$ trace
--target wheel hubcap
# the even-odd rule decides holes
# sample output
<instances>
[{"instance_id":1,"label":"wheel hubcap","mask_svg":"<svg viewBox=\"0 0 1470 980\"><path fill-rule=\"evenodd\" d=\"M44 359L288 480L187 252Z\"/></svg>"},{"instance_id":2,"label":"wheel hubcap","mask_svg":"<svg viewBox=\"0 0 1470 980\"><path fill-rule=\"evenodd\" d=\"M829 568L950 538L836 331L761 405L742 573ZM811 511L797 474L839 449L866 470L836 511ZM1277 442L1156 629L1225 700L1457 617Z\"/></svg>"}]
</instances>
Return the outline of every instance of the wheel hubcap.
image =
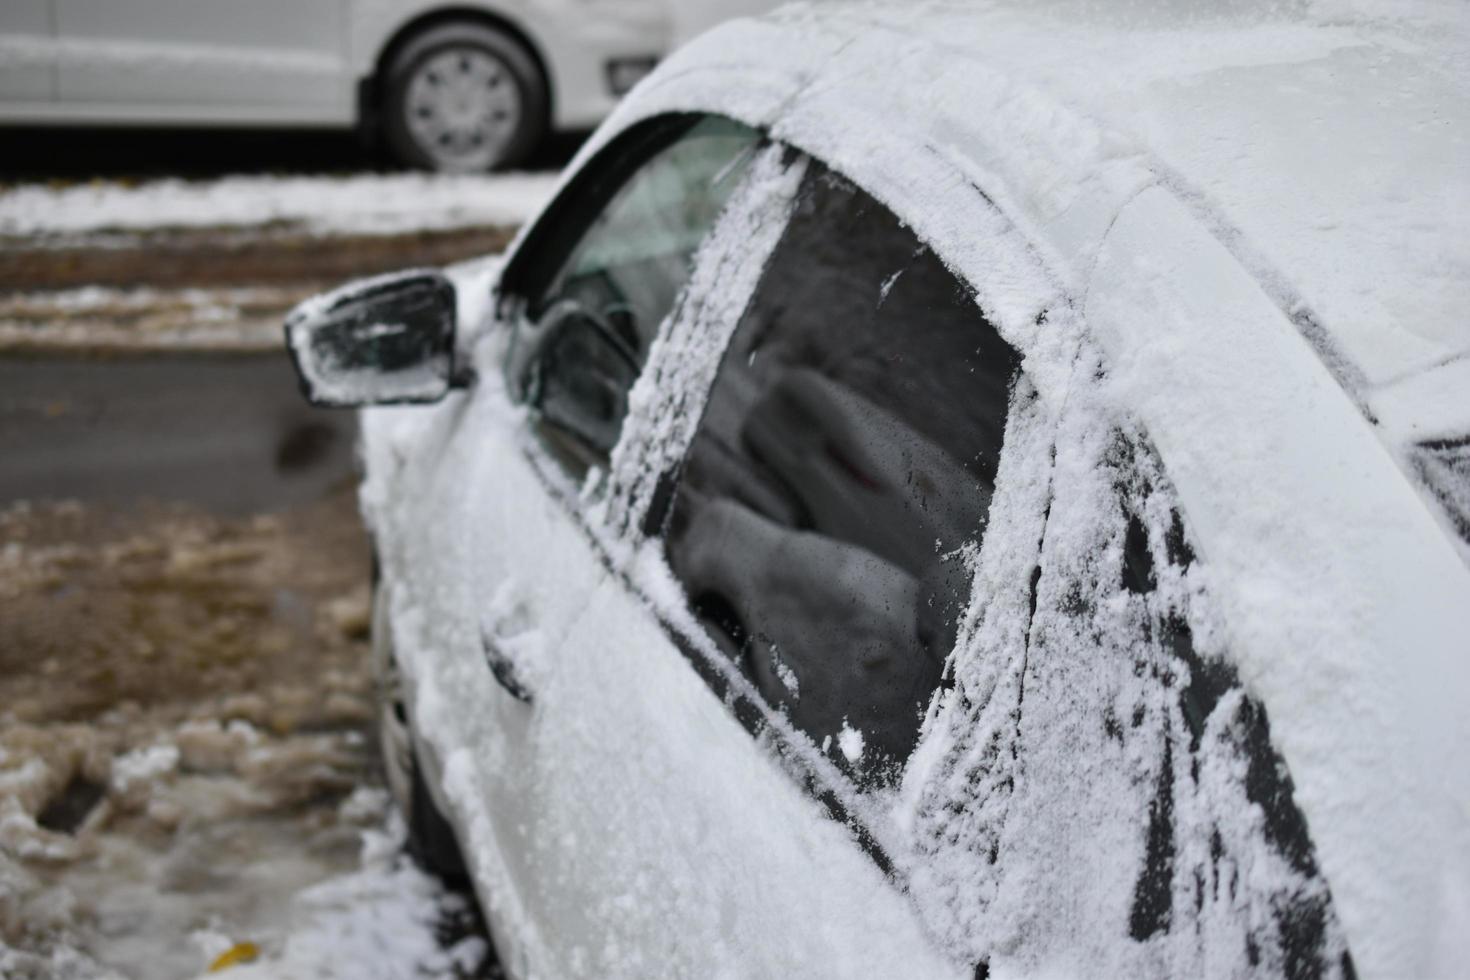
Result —
<instances>
[{"instance_id":1,"label":"wheel hubcap","mask_svg":"<svg viewBox=\"0 0 1470 980\"><path fill-rule=\"evenodd\" d=\"M415 142L441 169L461 171L484 170L501 159L519 127L524 112L520 89L505 63L482 49L466 46L443 49L420 63L409 81L405 103L408 129Z\"/></svg>"}]
</instances>

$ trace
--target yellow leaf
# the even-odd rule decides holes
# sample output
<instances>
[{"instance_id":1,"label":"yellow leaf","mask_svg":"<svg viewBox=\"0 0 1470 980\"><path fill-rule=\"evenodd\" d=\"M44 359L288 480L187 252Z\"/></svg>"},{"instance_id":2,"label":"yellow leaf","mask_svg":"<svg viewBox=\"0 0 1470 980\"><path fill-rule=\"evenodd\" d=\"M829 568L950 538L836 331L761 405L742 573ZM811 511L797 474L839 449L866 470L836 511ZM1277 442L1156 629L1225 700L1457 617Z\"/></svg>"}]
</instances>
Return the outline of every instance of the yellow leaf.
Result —
<instances>
[{"instance_id":1,"label":"yellow leaf","mask_svg":"<svg viewBox=\"0 0 1470 980\"><path fill-rule=\"evenodd\" d=\"M209 967L208 972L218 972L240 964L254 961L259 956L259 950L256 944L247 941L236 944L216 958Z\"/></svg>"}]
</instances>

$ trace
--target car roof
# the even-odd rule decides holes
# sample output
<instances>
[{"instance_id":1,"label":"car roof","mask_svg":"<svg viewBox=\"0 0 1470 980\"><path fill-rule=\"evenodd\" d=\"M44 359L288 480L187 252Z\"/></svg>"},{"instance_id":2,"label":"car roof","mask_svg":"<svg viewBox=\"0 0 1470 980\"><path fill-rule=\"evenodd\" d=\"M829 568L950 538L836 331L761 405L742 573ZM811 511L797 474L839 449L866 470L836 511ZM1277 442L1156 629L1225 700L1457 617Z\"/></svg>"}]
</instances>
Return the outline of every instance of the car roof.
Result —
<instances>
[{"instance_id":1,"label":"car roof","mask_svg":"<svg viewBox=\"0 0 1470 980\"><path fill-rule=\"evenodd\" d=\"M1106 220L1143 187L1161 183L1187 202L1298 325L1352 396L1367 408L1379 392L1395 389L1391 419L1406 437L1431 438L1470 434L1470 397L1458 408L1416 393L1446 386L1404 383L1446 367L1470 380L1470 188L1470 10L1453 2L1402 10L1366 2L1279 4L1176 2L1112 5L1066 0L1031 3L809 4L786 8L763 19L781 30L764 38L763 61L785 72L788 98L808 86L850 85L869 113L909 127L928 148L963 159L1012 221L1057 248L1051 259L1070 271L1079 291L1091 267L1087 220ZM926 91L927 118L911 118L915 88ZM718 33L739 49L739 26Z\"/></svg>"},{"instance_id":2,"label":"car roof","mask_svg":"<svg viewBox=\"0 0 1470 980\"><path fill-rule=\"evenodd\" d=\"M1348 4L1313 5L1322 14L1235 18L1193 4L1141 6L1055 3L1034 5L1025 12L935 7L920 19L876 9L854 17L928 42L926 57L983 64L1095 122L1099 128L1095 157L1137 153L1173 190L1191 199L1254 271L1289 302L1294 317L1309 316L1370 386L1383 385L1470 352L1470 232L1470 14L1461 6L1397 17L1356 15Z\"/></svg>"},{"instance_id":3,"label":"car roof","mask_svg":"<svg viewBox=\"0 0 1470 980\"><path fill-rule=\"evenodd\" d=\"M1052 343L1083 318L1126 381L1118 393L1141 417L1182 496L1243 678L1271 711L1273 736L1290 766L1358 966L1367 974L1450 963L1470 948L1455 938L1444 890L1470 873L1470 832L1459 815L1470 802L1470 770L1445 771L1445 746L1470 744L1464 636L1470 635L1470 571L1393 445L1470 433L1470 237L1458 229L1470 192L1465 146L1470 66L1470 7L1422 6L1409 15L1363 0L1286 4L1163 2L1113 5L1045 0L1027 4L806 4L723 26L670 56L583 149L579 163L636 120L666 112L717 112L756 126L832 165L887 205L972 287L991 321L1024 354L1026 371L1044 398L1065 392L1074 365ZM1195 250L1190 265L1154 273L1127 265L1157 227L1169 236L1147 260L1167 263L1175 244ZM1169 293L1168 302L1111 302L1127 291ZM1161 321L1129 332L1116 321L1147 315Z\"/></svg>"}]
</instances>

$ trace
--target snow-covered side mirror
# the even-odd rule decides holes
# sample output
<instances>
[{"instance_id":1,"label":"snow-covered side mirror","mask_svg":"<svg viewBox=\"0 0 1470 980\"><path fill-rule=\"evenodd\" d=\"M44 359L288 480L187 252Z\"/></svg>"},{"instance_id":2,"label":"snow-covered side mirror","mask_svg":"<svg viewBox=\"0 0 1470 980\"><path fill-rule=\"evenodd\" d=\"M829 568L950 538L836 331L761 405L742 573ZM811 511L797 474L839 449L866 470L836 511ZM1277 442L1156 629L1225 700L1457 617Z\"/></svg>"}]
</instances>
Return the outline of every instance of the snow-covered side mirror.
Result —
<instances>
[{"instance_id":1,"label":"snow-covered side mirror","mask_svg":"<svg viewBox=\"0 0 1470 980\"><path fill-rule=\"evenodd\" d=\"M429 403L441 400L448 391L465 383L455 366L456 299L454 286L442 273L432 270L411 270L351 282L335 290L305 300L287 315L285 322L286 341L301 382L303 394L314 405L332 407Z\"/></svg>"}]
</instances>

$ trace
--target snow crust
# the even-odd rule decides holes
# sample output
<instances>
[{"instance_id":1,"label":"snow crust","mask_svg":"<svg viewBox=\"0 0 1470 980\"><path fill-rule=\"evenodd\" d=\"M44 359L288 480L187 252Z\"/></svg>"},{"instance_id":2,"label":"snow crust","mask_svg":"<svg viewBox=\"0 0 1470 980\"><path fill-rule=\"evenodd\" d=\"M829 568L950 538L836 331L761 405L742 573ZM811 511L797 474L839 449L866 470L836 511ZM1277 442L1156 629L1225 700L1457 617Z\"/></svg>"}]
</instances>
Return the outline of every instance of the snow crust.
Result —
<instances>
[{"instance_id":1,"label":"snow crust","mask_svg":"<svg viewBox=\"0 0 1470 980\"><path fill-rule=\"evenodd\" d=\"M955 687L936 698L919 752L906 775L904 808L918 848L910 882L913 895L948 943L990 960L993 974L1003 976L1292 976L1291 955L1336 976L1346 946L1313 858L1273 837L1292 811L1252 787L1261 714L1242 689L1226 681L1229 636L1210 593L1210 567L1185 556L1174 488L1105 385L1082 384L1056 420L1024 385L1018 390L987 538L978 557L975 592L953 663ZM1294 934L1287 952L1287 928L1320 917L1319 945ZM1151 555L1148 575L1129 568L1142 542ZM1083 377L1096 376L1097 353L1087 353Z\"/></svg>"},{"instance_id":2,"label":"snow crust","mask_svg":"<svg viewBox=\"0 0 1470 980\"><path fill-rule=\"evenodd\" d=\"M922 37L967 63L966 72L998 72L1031 90L1032 111L1085 118L1103 142L1072 146L1073 158L1095 170L1117 154L1138 154L1153 176L1185 198L1293 314L1318 322L1337 351L1371 384L1380 384L1470 350L1470 331L1461 315L1470 279L1470 246L1454 216L1470 205L1464 138L1453 134L1466 121L1470 76L1464 53L1470 45L1470 12L1454 4L1310 3L1284 8L1246 2L1219 11L1187 2L1123 11L1064 1L1027 8L995 3L981 15L951 7L919 18L874 9L858 16L899 36ZM1032 179L1045 190L1029 207L1076 206L1073 188ZM1027 144L1045 131L1028 123Z\"/></svg>"},{"instance_id":3,"label":"snow crust","mask_svg":"<svg viewBox=\"0 0 1470 980\"><path fill-rule=\"evenodd\" d=\"M99 182L57 189L36 185L20 185L0 192L0 236L53 236L173 228L229 228L288 223L318 234L383 234L413 230L519 225L541 211L558 179L555 174L513 173L489 175L402 174L286 177L237 176L205 181L158 180L135 185Z\"/></svg>"},{"instance_id":4,"label":"snow crust","mask_svg":"<svg viewBox=\"0 0 1470 980\"><path fill-rule=\"evenodd\" d=\"M864 736L861 730L850 727L845 721L837 738L837 747L849 764L856 765L862 758L865 746Z\"/></svg>"},{"instance_id":5,"label":"snow crust","mask_svg":"<svg viewBox=\"0 0 1470 980\"><path fill-rule=\"evenodd\" d=\"M152 733L150 741L114 755L118 733L103 726L9 724L4 735L19 752L0 753L0 871L0 975L9 980L107 980L204 975L217 956L241 943L255 950L231 975L276 978L362 977L461 976L474 972L489 951L482 939L471 936L447 946L440 931L469 917L468 900L416 868L404 852L405 831L383 788L360 785L333 808L287 822L271 811L293 809L339 789L361 766L358 731L271 736L243 719L203 715ZM42 827L36 811L79 775L105 786L105 798L73 833Z\"/></svg>"}]
</instances>

